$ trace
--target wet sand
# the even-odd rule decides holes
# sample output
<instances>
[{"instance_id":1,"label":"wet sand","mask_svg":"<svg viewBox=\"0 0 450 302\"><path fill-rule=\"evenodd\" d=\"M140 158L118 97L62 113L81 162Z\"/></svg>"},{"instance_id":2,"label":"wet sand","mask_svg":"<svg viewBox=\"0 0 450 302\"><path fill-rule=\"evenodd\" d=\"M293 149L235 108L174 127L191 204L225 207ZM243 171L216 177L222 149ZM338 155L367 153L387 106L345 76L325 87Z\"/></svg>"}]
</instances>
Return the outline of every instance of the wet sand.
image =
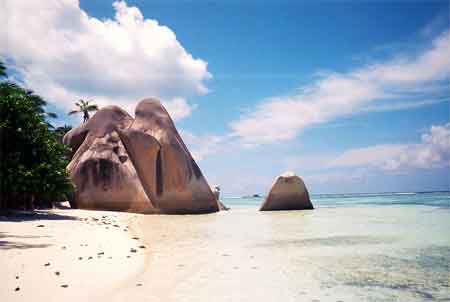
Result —
<instances>
[{"instance_id":1,"label":"wet sand","mask_svg":"<svg viewBox=\"0 0 450 302\"><path fill-rule=\"evenodd\" d=\"M257 212L255 208L235 208L227 212L196 216L139 216L135 222L135 227L142 230L143 239L149 246L149 254L145 264L145 271L113 294L114 301L122 301L128 297L138 301L305 301L446 301L449 291L450 238L447 233L450 228L450 210L423 206L354 206L356 207L322 208L311 211L272 212L268 213ZM136 281L145 285L141 288L135 288Z\"/></svg>"}]
</instances>

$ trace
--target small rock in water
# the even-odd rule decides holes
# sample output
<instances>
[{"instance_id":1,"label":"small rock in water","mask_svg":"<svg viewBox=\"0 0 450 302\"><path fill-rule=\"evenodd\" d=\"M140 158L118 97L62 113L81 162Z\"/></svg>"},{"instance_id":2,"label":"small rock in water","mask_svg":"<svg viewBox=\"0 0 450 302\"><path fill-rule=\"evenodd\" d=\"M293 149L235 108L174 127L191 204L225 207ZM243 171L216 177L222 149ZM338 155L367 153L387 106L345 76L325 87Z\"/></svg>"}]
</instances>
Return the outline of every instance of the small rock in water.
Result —
<instances>
[{"instance_id":1,"label":"small rock in water","mask_svg":"<svg viewBox=\"0 0 450 302\"><path fill-rule=\"evenodd\" d=\"M69 286L66 284L61 285L62 288L67 288Z\"/></svg>"},{"instance_id":2,"label":"small rock in water","mask_svg":"<svg viewBox=\"0 0 450 302\"><path fill-rule=\"evenodd\" d=\"M15 290L15 291L19 291L20 289L20 287L16 287Z\"/></svg>"}]
</instances>

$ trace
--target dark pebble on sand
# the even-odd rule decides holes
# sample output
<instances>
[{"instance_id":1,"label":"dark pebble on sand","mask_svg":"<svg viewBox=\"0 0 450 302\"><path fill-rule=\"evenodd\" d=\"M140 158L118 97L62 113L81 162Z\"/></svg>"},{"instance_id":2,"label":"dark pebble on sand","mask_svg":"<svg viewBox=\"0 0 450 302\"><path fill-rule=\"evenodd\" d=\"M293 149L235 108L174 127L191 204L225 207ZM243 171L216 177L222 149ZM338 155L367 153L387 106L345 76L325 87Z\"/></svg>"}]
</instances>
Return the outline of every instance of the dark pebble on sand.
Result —
<instances>
[{"instance_id":1,"label":"dark pebble on sand","mask_svg":"<svg viewBox=\"0 0 450 302\"><path fill-rule=\"evenodd\" d=\"M48 262L43 266L50 266L50 263Z\"/></svg>"},{"instance_id":2,"label":"dark pebble on sand","mask_svg":"<svg viewBox=\"0 0 450 302\"><path fill-rule=\"evenodd\" d=\"M143 245L142 245L140 246L139 247L139 248L144 249L147 247Z\"/></svg>"},{"instance_id":3,"label":"dark pebble on sand","mask_svg":"<svg viewBox=\"0 0 450 302\"><path fill-rule=\"evenodd\" d=\"M19 276L16 276L15 279L19 279Z\"/></svg>"},{"instance_id":4,"label":"dark pebble on sand","mask_svg":"<svg viewBox=\"0 0 450 302\"><path fill-rule=\"evenodd\" d=\"M78 257L78 260L82 260L84 258L82 257Z\"/></svg>"},{"instance_id":5,"label":"dark pebble on sand","mask_svg":"<svg viewBox=\"0 0 450 302\"><path fill-rule=\"evenodd\" d=\"M142 284L141 283L137 283L136 286L142 286Z\"/></svg>"},{"instance_id":6,"label":"dark pebble on sand","mask_svg":"<svg viewBox=\"0 0 450 302\"><path fill-rule=\"evenodd\" d=\"M131 258L132 257L128 255L127 258Z\"/></svg>"},{"instance_id":7,"label":"dark pebble on sand","mask_svg":"<svg viewBox=\"0 0 450 302\"><path fill-rule=\"evenodd\" d=\"M135 253L137 252L137 250L133 248L132 249L131 247L130 252Z\"/></svg>"},{"instance_id":8,"label":"dark pebble on sand","mask_svg":"<svg viewBox=\"0 0 450 302\"><path fill-rule=\"evenodd\" d=\"M131 239L138 240L139 240L139 237L134 237Z\"/></svg>"},{"instance_id":9,"label":"dark pebble on sand","mask_svg":"<svg viewBox=\"0 0 450 302\"><path fill-rule=\"evenodd\" d=\"M67 288L69 286L66 284L61 285L62 288Z\"/></svg>"},{"instance_id":10,"label":"dark pebble on sand","mask_svg":"<svg viewBox=\"0 0 450 302\"><path fill-rule=\"evenodd\" d=\"M92 259L94 258L90 256L89 258L88 256L88 260Z\"/></svg>"},{"instance_id":11,"label":"dark pebble on sand","mask_svg":"<svg viewBox=\"0 0 450 302\"><path fill-rule=\"evenodd\" d=\"M100 252L96 255L104 255L104 252Z\"/></svg>"},{"instance_id":12,"label":"dark pebble on sand","mask_svg":"<svg viewBox=\"0 0 450 302\"><path fill-rule=\"evenodd\" d=\"M39 224L41 225L37 225L37 227L45 227L45 225Z\"/></svg>"},{"instance_id":13,"label":"dark pebble on sand","mask_svg":"<svg viewBox=\"0 0 450 302\"><path fill-rule=\"evenodd\" d=\"M15 291L19 291L20 289L20 287L16 287L15 290Z\"/></svg>"},{"instance_id":14,"label":"dark pebble on sand","mask_svg":"<svg viewBox=\"0 0 450 302\"><path fill-rule=\"evenodd\" d=\"M61 274L59 273L61 272L57 271L56 270L55 275L59 276Z\"/></svg>"}]
</instances>

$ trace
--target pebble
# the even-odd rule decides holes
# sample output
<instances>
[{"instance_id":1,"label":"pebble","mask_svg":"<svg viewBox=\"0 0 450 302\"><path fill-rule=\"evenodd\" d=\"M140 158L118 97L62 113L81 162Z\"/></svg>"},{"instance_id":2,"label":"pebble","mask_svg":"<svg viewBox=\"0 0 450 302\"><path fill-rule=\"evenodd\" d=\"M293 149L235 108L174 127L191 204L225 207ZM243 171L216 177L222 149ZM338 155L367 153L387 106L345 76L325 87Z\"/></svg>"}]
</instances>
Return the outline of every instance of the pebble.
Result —
<instances>
[{"instance_id":1,"label":"pebble","mask_svg":"<svg viewBox=\"0 0 450 302\"><path fill-rule=\"evenodd\" d=\"M45 225L39 224L41 225L37 225L37 227L45 227Z\"/></svg>"},{"instance_id":2,"label":"pebble","mask_svg":"<svg viewBox=\"0 0 450 302\"><path fill-rule=\"evenodd\" d=\"M144 249L147 247L143 245L142 245L140 246L139 247L139 248Z\"/></svg>"},{"instance_id":3,"label":"pebble","mask_svg":"<svg viewBox=\"0 0 450 302\"><path fill-rule=\"evenodd\" d=\"M43 266L50 266L50 263L48 262Z\"/></svg>"},{"instance_id":4,"label":"pebble","mask_svg":"<svg viewBox=\"0 0 450 302\"><path fill-rule=\"evenodd\" d=\"M131 247L130 252L135 253L137 252L137 250L133 248L132 249Z\"/></svg>"},{"instance_id":5,"label":"pebble","mask_svg":"<svg viewBox=\"0 0 450 302\"><path fill-rule=\"evenodd\" d=\"M15 290L15 291L19 291L20 289L20 287L16 287Z\"/></svg>"},{"instance_id":6,"label":"pebble","mask_svg":"<svg viewBox=\"0 0 450 302\"><path fill-rule=\"evenodd\" d=\"M62 288L67 288L69 286L66 284L61 285Z\"/></svg>"},{"instance_id":7,"label":"pebble","mask_svg":"<svg viewBox=\"0 0 450 302\"><path fill-rule=\"evenodd\" d=\"M61 272L57 271L56 270L55 275L59 276L61 274L59 273Z\"/></svg>"}]
</instances>

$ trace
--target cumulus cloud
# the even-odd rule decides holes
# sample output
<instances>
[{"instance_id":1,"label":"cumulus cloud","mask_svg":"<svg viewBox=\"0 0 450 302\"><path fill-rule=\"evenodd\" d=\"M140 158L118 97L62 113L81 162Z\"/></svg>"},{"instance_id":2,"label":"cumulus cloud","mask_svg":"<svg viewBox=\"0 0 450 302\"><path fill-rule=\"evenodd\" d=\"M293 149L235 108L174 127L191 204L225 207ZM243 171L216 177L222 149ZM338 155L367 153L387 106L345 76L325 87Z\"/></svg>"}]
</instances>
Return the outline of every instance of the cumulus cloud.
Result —
<instances>
[{"instance_id":1,"label":"cumulus cloud","mask_svg":"<svg viewBox=\"0 0 450 302\"><path fill-rule=\"evenodd\" d=\"M450 123L442 125L433 125L426 133L422 134L420 143L416 144L405 144L377 145L349 150L340 155L328 163L326 167L358 167L362 166L369 167L386 171L394 171L413 168L425 169L441 167L450 167Z\"/></svg>"},{"instance_id":2,"label":"cumulus cloud","mask_svg":"<svg viewBox=\"0 0 450 302\"><path fill-rule=\"evenodd\" d=\"M133 109L136 102L145 97L152 96L162 98L176 119L190 114L192 108L185 99L192 95L208 93L204 82L211 77L205 61L195 58L183 48L172 29L160 24L155 20L145 18L137 7L130 7L123 1L117 1L113 3L115 14L114 18L101 20L90 16L80 8L78 0L54 0L44 1L6 0L0 13L4 23L0 32L0 54L10 62L24 84L46 98L52 103L64 109L71 107L74 101L80 98L93 99L100 105L115 104L122 106L129 110Z\"/></svg>"},{"instance_id":3,"label":"cumulus cloud","mask_svg":"<svg viewBox=\"0 0 450 302\"><path fill-rule=\"evenodd\" d=\"M413 56L398 56L394 59L358 68L345 73L332 72L322 73L317 81L300 89L295 93L291 95L268 98L254 108L245 113L237 120L230 123L234 135L240 138L244 144L259 144L292 139L301 131L309 126L331 121L339 117L368 111L395 110L429 105L432 101L423 101L424 97L448 96L448 82L450 71L450 32L446 31L433 40L430 47Z\"/></svg>"},{"instance_id":4,"label":"cumulus cloud","mask_svg":"<svg viewBox=\"0 0 450 302\"><path fill-rule=\"evenodd\" d=\"M203 160L206 156L218 153L220 151L231 147L231 142L226 135L217 135L213 134L197 135L189 131L181 130L180 134L182 138L188 147L191 153L195 160L199 161Z\"/></svg>"}]
</instances>

